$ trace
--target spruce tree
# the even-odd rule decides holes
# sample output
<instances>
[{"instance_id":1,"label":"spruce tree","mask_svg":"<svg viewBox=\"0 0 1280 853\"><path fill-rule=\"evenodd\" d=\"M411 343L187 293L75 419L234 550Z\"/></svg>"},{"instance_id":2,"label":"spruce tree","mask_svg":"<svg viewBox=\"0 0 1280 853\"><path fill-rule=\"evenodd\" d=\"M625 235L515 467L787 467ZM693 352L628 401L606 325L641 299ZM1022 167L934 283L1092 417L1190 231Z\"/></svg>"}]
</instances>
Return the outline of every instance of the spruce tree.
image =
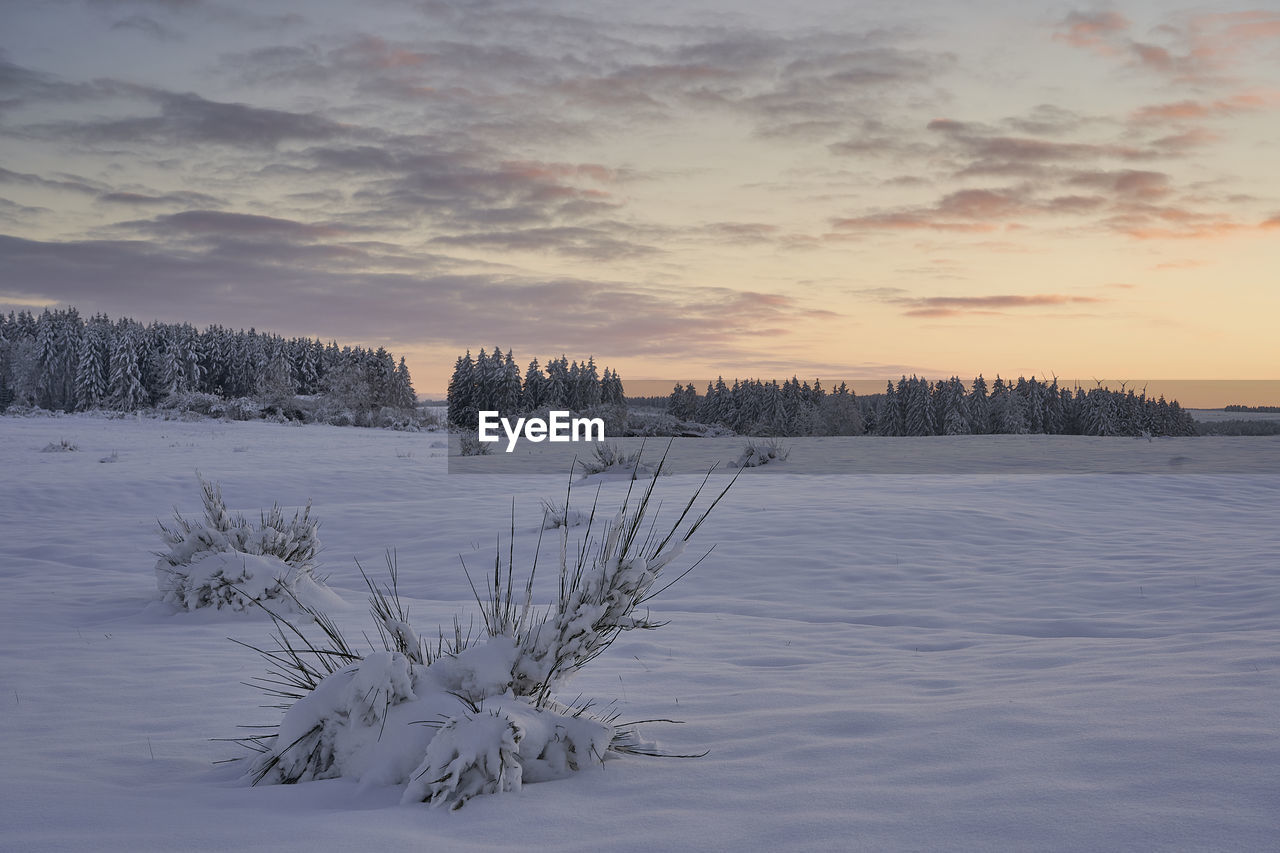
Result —
<instances>
[{"instance_id":1,"label":"spruce tree","mask_svg":"<svg viewBox=\"0 0 1280 853\"><path fill-rule=\"evenodd\" d=\"M448 412L447 419L450 424L460 427L475 425L478 409L475 398L475 367L469 349L464 356L459 356L449 383L447 394Z\"/></svg>"},{"instance_id":2,"label":"spruce tree","mask_svg":"<svg viewBox=\"0 0 1280 853\"><path fill-rule=\"evenodd\" d=\"M77 360L76 385L76 398L77 408L81 410L97 408L103 404L108 392L109 325L95 321L88 324L81 339Z\"/></svg>"},{"instance_id":3,"label":"spruce tree","mask_svg":"<svg viewBox=\"0 0 1280 853\"><path fill-rule=\"evenodd\" d=\"M120 322L117 326L109 363L108 397L111 407L125 411L132 411L147 402L139 362L138 344L142 336L142 328L131 322Z\"/></svg>"},{"instance_id":4,"label":"spruce tree","mask_svg":"<svg viewBox=\"0 0 1280 853\"><path fill-rule=\"evenodd\" d=\"M522 389L522 411L534 411L542 408L547 405L548 390L546 377L543 372L536 357L530 361L525 373Z\"/></svg>"},{"instance_id":5,"label":"spruce tree","mask_svg":"<svg viewBox=\"0 0 1280 853\"><path fill-rule=\"evenodd\" d=\"M394 389L391 404L395 407L403 409L411 409L415 407L417 399L405 358L402 355L395 370L393 386Z\"/></svg>"}]
</instances>

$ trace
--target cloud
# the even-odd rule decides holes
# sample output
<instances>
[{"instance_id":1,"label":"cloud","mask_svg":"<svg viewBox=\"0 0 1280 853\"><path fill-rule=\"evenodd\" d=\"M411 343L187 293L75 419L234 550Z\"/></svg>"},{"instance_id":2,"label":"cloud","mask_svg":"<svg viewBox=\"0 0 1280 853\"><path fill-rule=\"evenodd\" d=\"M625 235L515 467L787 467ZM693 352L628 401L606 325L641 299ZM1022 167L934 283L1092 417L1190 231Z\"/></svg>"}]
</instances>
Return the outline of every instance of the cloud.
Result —
<instances>
[{"instance_id":1,"label":"cloud","mask_svg":"<svg viewBox=\"0 0 1280 853\"><path fill-rule=\"evenodd\" d=\"M945 194L934 206L910 208L831 220L836 233L885 230L912 230L923 229L947 232L985 232L992 231L1009 222L1030 214L1048 211L1043 203L1036 203L1024 191L1014 188L998 189L964 189Z\"/></svg>"},{"instance_id":2,"label":"cloud","mask_svg":"<svg viewBox=\"0 0 1280 853\"><path fill-rule=\"evenodd\" d=\"M690 230L694 236L707 239L718 244L755 245L776 240L781 236L781 229L773 224L761 222L745 222L723 221L704 224Z\"/></svg>"},{"instance_id":3,"label":"cloud","mask_svg":"<svg viewBox=\"0 0 1280 853\"><path fill-rule=\"evenodd\" d=\"M1069 176L1066 181L1069 185L1086 187L1109 192L1118 198L1130 199L1151 200L1167 196L1172 191L1170 175L1162 172L1139 170L1119 170L1117 171L1080 171Z\"/></svg>"},{"instance_id":4,"label":"cloud","mask_svg":"<svg viewBox=\"0 0 1280 853\"><path fill-rule=\"evenodd\" d=\"M33 218L49 212L46 208L23 205L0 196L0 221L6 221L16 224L22 224L27 223Z\"/></svg>"},{"instance_id":5,"label":"cloud","mask_svg":"<svg viewBox=\"0 0 1280 853\"><path fill-rule=\"evenodd\" d=\"M1186 27L1186 37L1189 55L1199 62L1209 64L1230 63L1261 45L1274 45L1280 42L1280 11L1262 9L1201 15L1191 18Z\"/></svg>"},{"instance_id":6,"label":"cloud","mask_svg":"<svg viewBox=\"0 0 1280 853\"><path fill-rule=\"evenodd\" d=\"M1210 209L1220 202L1179 188L1169 170L1137 167L1151 162L1185 160L1220 138L1204 127L1179 127L1171 134L1161 121L1095 122L1068 112L1040 108L1027 121L1017 116L989 124L946 118L933 119L925 128L938 141L927 154L927 162L951 164L953 184L978 177L1012 179L1006 186L946 188L932 204L905 205L832 218L828 240L848 239L865 233L920 230L941 233L972 234L1025 228L1038 219L1057 224L1067 216L1104 232L1142 238L1179 231L1195 232L1211 223L1230 223L1234 217ZM1113 131L1126 130L1120 141L1062 138L1091 124ZM1210 108L1224 110L1256 106L1256 98L1224 99ZM1041 127L1051 137L1010 135L1007 127Z\"/></svg>"},{"instance_id":7,"label":"cloud","mask_svg":"<svg viewBox=\"0 0 1280 853\"><path fill-rule=\"evenodd\" d=\"M584 259L605 262L649 256L661 253L656 247L616 237L604 228L558 226L505 231L489 230L473 233L437 237L430 240L433 245L464 248L480 248L504 252L523 251L548 251Z\"/></svg>"},{"instance_id":8,"label":"cloud","mask_svg":"<svg viewBox=\"0 0 1280 853\"><path fill-rule=\"evenodd\" d=\"M1136 161L1153 159L1163 153L1154 148L1114 143L1088 143L1003 135L993 128L984 125L947 119L936 119L928 123L927 129L942 136L964 161L957 175L986 174L1040 174L1044 166L1085 161L1111 160Z\"/></svg>"},{"instance_id":9,"label":"cloud","mask_svg":"<svg viewBox=\"0 0 1280 853\"><path fill-rule=\"evenodd\" d=\"M133 231L155 237L225 237L252 238L256 240L296 240L312 241L348 235L357 230L348 225L314 224L267 216L207 210L189 210L178 213L159 216L149 220L138 220L116 224L115 228Z\"/></svg>"},{"instance_id":10,"label":"cloud","mask_svg":"<svg viewBox=\"0 0 1280 853\"><path fill-rule=\"evenodd\" d=\"M1237 66L1258 54L1260 48L1273 47L1280 42L1280 13L1264 9L1235 12L1182 16L1153 29L1150 34L1161 41L1138 41L1130 37L1130 22L1116 12L1070 12L1055 29L1053 38L1102 56L1118 58L1130 67L1152 72L1179 82L1208 86L1226 83Z\"/></svg>"},{"instance_id":11,"label":"cloud","mask_svg":"<svg viewBox=\"0 0 1280 853\"><path fill-rule=\"evenodd\" d=\"M95 100L111 95L114 87L108 82L96 81L90 83L66 83L54 75L20 66L5 59L4 53L0 50L0 116L7 112L13 112L32 103L54 102L58 103Z\"/></svg>"},{"instance_id":12,"label":"cloud","mask_svg":"<svg viewBox=\"0 0 1280 853\"><path fill-rule=\"evenodd\" d=\"M199 145L221 145L252 149L270 149L289 141L319 142L345 135L350 128L314 113L301 113L250 106L245 104L213 101L192 93L183 94L141 87L127 87L126 91L159 106L159 115L103 119L67 120L25 126L20 130L28 137L53 141L73 140L88 145L107 143L164 146Z\"/></svg>"},{"instance_id":13,"label":"cloud","mask_svg":"<svg viewBox=\"0 0 1280 853\"><path fill-rule=\"evenodd\" d=\"M102 193L106 188L104 184L74 175L66 175L55 178L49 178L29 173L16 172L0 167L0 183L65 191L79 194L96 196Z\"/></svg>"},{"instance_id":14,"label":"cloud","mask_svg":"<svg viewBox=\"0 0 1280 853\"><path fill-rule=\"evenodd\" d=\"M1147 106L1134 111L1130 120L1140 124L1147 124L1207 120L1276 108L1280 103L1280 91L1265 91L1239 94L1211 101L1185 100Z\"/></svg>"},{"instance_id":15,"label":"cloud","mask_svg":"<svg viewBox=\"0 0 1280 853\"><path fill-rule=\"evenodd\" d=\"M1106 225L1116 232L1138 240L1212 240L1234 236L1257 236L1280 227L1280 218L1272 218L1256 222L1245 222L1225 216L1198 212L1176 207L1154 207L1150 208L1134 208L1108 220Z\"/></svg>"},{"instance_id":16,"label":"cloud","mask_svg":"<svg viewBox=\"0 0 1280 853\"><path fill-rule=\"evenodd\" d=\"M795 35L745 29L669 24L654 31L632 24L534 15L527 8L503 10L507 39L466 38L439 27L428 39L403 40L357 35L328 50L284 44L227 56L225 65L247 82L327 83L380 99L430 106L437 114L474 131L483 125L508 133L528 132L538 117L556 116L560 120L544 124L541 133L577 134L607 126L622 127L638 121L663 121L710 108L753 121L758 135L833 134L869 107L867 98L925 91L956 64L953 54L904 48L890 32L835 32ZM564 117L590 113L586 127ZM433 18L450 16L439 7L430 10Z\"/></svg>"},{"instance_id":17,"label":"cloud","mask_svg":"<svg viewBox=\"0 0 1280 853\"><path fill-rule=\"evenodd\" d=\"M178 31L162 24L152 17L140 14L134 14L117 21L110 26L112 31L123 31L132 30L159 41L179 41L185 37Z\"/></svg>"},{"instance_id":18,"label":"cloud","mask_svg":"<svg viewBox=\"0 0 1280 853\"><path fill-rule=\"evenodd\" d=\"M1129 20L1118 12L1106 11L1086 12L1072 11L1062 20L1053 36L1055 40L1063 41L1075 47L1087 49L1103 55L1113 55L1116 51L1116 39L1128 32L1131 25Z\"/></svg>"},{"instance_id":19,"label":"cloud","mask_svg":"<svg viewBox=\"0 0 1280 853\"><path fill-rule=\"evenodd\" d=\"M640 355L675 359L756 357L751 342L767 334L785 338L800 333L801 322L831 318L832 312L809 308L789 295L711 287L669 287L610 281L449 272L450 259L419 255L415 272L380 271L365 257L342 263L338 252L358 250L358 246L265 241L233 246L166 245L152 240L34 241L0 235L0 263L8 272L0 299L77 304L87 311L110 307L114 313L235 326L255 325L285 334L307 334L361 340L429 341L460 347L495 339L527 352L606 352L614 359Z\"/></svg>"},{"instance_id":20,"label":"cloud","mask_svg":"<svg viewBox=\"0 0 1280 853\"><path fill-rule=\"evenodd\" d=\"M115 204L138 207L167 206L190 206L205 207L218 206L222 203L216 197L203 193L188 191L181 191L158 194L123 191L113 191L99 195L97 200L104 203Z\"/></svg>"},{"instance_id":21,"label":"cloud","mask_svg":"<svg viewBox=\"0 0 1280 853\"><path fill-rule=\"evenodd\" d=\"M1063 294L1032 294L1028 295L1008 294L999 295L914 297L897 288L857 290L855 293L884 303L900 306L905 317L946 317L970 314L983 315L998 315L1010 310L1018 309L1097 304L1107 302L1105 298Z\"/></svg>"}]
</instances>

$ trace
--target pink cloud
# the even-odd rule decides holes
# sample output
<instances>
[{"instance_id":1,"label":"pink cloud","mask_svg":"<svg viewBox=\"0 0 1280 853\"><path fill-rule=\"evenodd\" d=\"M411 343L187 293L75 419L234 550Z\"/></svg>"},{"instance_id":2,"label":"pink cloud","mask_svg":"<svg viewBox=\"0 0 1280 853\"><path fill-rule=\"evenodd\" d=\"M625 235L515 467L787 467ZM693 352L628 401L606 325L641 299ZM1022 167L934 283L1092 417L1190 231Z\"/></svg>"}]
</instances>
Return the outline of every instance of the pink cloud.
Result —
<instances>
[{"instance_id":1,"label":"pink cloud","mask_svg":"<svg viewBox=\"0 0 1280 853\"><path fill-rule=\"evenodd\" d=\"M1072 11L1061 23L1053 38L1079 48L1086 49L1105 55L1112 55L1116 53L1116 37L1128 31L1130 24L1128 19L1116 12L1097 12L1089 13Z\"/></svg>"},{"instance_id":2,"label":"pink cloud","mask_svg":"<svg viewBox=\"0 0 1280 853\"><path fill-rule=\"evenodd\" d=\"M1005 294L1003 295L921 297L886 300L904 306L903 316L912 317L945 317L971 315L984 316L1001 316L1006 310L1104 303L1107 299L1096 297L1061 294L1039 294L1025 295Z\"/></svg>"},{"instance_id":3,"label":"pink cloud","mask_svg":"<svg viewBox=\"0 0 1280 853\"><path fill-rule=\"evenodd\" d=\"M1132 113L1132 119L1139 123L1147 123L1209 119L1271 108L1280 106L1280 92L1269 91L1265 92L1244 93L1211 101L1187 100L1144 107Z\"/></svg>"},{"instance_id":4,"label":"pink cloud","mask_svg":"<svg viewBox=\"0 0 1280 853\"><path fill-rule=\"evenodd\" d=\"M1176 24L1166 24L1155 28L1151 31L1163 44L1129 38L1129 21L1115 12L1082 13L1073 12L1060 22L1052 38L1104 56L1126 58L1130 64L1183 81L1211 84L1224 82L1222 74L1257 50L1259 46L1280 40L1280 13L1264 9L1228 13L1200 15Z\"/></svg>"}]
</instances>

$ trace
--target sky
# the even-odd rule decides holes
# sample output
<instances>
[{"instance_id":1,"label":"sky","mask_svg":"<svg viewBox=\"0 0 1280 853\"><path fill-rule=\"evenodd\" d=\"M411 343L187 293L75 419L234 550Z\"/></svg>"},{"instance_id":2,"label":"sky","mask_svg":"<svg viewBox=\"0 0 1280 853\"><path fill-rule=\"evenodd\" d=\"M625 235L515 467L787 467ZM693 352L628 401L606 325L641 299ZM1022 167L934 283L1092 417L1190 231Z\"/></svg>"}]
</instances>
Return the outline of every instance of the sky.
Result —
<instances>
[{"instance_id":1,"label":"sky","mask_svg":"<svg viewBox=\"0 0 1280 853\"><path fill-rule=\"evenodd\" d=\"M522 362L562 354L616 367L625 379L752 376L839 379L995 374L1126 379L1280 379L1280 167L1280 4L941 2L498 2L198 0L5 0L0 6L0 307L76 306L84 313L259 329L390 349L406 356L420 394L440 394L459 352L501 346Z\"/></svg>"}]
</instances>

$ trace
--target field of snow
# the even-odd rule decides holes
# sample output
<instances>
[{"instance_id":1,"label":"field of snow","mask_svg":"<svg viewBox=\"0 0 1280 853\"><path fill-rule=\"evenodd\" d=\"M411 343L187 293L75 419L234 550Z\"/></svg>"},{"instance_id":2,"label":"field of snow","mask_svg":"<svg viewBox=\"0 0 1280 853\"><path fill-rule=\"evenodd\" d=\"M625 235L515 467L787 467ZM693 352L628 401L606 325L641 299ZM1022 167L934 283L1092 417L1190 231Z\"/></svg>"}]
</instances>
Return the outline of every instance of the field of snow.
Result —
<instances>
[{"instance_id":1,"label":"field of snow","mask_svg":"<svg viewBox=\"0 0 1280 853\"><path fill-rule=\"evenodd\" d=\"M239 766L212 764L241 751L221 739L280 718L245 681L264 672L260 658L225 638L265 643L271 622L261 613L178 612L156 600L157 518L200 514L197 472L220 483L228 505L256 518L259 509L314 501L328 583L344 602L333 614L355 638L371 628L354 559L376 572L394 547L415 625L425 632L475 608L458 556L481 571L515 522L517 562L532 555L544 498L563 498L565 475L447 473L443 436L314 426L67 418L0 419L0 740L0 848L18 850L583 850L1276 850L1280 820L1280 439L1027 439L824 439L785 463L746 471L692 542L688 558L716 546L706 561L652 603L662 629L625 634L560 693L594 698L630 719L673 718L684 725L647 724L643 733L671 753L709 752L703 759L629 757L511 794L477 798L458 811L398 805L400 791L339 780L252 788L241 782ZM659 482L668 513L701 479L681 473ZM851 474L815 474L823 454L861 460ZM868 458L889 458L888 472L924 452L923 473L878 473ZM948 465L977 447L1004 467ZM599 503L612 510L627 482L602 482ZM594 482L574 489L580 509L595 498ZM728 460L743 440L711 450ZM43 453L64 440L78 450ZM1116 460L1152 453L1141 466ZM1153 473L1040 473L1049 470Z\"/></svg>"}]
</instances>

